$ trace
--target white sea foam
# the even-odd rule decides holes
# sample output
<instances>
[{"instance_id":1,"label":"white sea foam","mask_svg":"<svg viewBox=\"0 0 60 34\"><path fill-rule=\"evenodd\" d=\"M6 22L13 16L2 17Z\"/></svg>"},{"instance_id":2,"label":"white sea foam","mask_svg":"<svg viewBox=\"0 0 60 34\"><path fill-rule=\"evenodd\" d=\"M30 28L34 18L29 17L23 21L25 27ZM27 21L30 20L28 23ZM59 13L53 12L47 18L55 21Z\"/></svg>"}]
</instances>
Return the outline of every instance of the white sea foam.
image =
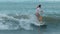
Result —
<instances>
[{"instance_id":1,"label":"white sea foam","mask_svg":"<svg viewBox=\"0 0 60 34\"><path fill-rule=\"evenodd\" d=\"M6 14L0 14L0 30L11 30L18 29L22 28L26 30L33 30L32 26L31 25L31 24L35 24L37 27L37 22L39 22L35 20L38 20L34 18L36 18L36 16L32 15L25 15L27 16L22 15L24 16L20 15L15 15L15 16L20 17L20 16L23 18L20 19L14 18L14 16L9 16ZM16 24L17 22L20 24ZM29 19L27 19L28 16ZM20 26L20 27L19 28L19 26ZM16 23L15 23L15 22L16 22Z\"/></svg>"}]
</instances>

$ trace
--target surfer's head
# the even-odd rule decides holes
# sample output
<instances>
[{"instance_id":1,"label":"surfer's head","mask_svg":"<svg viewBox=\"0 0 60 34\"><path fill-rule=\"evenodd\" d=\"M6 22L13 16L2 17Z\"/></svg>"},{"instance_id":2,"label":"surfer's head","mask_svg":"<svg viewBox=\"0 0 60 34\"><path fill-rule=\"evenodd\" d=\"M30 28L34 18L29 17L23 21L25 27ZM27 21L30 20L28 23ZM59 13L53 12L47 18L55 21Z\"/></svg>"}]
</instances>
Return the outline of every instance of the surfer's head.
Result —
<instances>
[{"instance_id":1,"label":"surfer's head","mask_svg":"<svg viewBox=\"0 0 60 34\"><path fill-rule=\"evenodd\" d=\"M38 5L39 8L41 8L41 5Z\"/></svg>"}]
</instances>

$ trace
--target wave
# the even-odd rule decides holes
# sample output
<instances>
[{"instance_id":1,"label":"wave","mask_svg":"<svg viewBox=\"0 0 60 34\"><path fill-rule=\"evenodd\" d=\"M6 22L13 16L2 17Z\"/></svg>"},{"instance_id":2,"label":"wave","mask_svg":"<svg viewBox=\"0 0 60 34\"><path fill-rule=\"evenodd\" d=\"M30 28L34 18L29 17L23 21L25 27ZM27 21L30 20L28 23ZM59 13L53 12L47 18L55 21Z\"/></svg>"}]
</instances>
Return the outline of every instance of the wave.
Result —
<instances>
[{"instance_id":1,"label":"wave","mask_svg":"<svg viewBox=\"0 0 60 34\"><path fill-rule=\"evenodd\" d=\"M37 19L35 15L24 15L20 14L22 15L18 14L0 14L0 30L15 30L23 28L23 29L28 30L33 30L33 26L32 28L31 24L35 24L33 25L37 26L40 25L38 26L42 25L38 23L40 23ZM52 22L59 21L60 19L55 19L57 18L43 16L43 21L46 22Z\"/></svg>"}]
</instances>

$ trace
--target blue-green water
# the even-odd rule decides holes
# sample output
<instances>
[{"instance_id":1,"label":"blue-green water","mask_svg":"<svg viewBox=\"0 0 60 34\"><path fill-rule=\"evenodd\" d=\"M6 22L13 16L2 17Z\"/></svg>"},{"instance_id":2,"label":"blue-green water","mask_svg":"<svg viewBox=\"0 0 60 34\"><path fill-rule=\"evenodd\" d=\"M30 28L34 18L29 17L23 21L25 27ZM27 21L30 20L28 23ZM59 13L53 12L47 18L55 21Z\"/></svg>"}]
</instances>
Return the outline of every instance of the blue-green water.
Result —
<instances>
[{"instance_id":1,"label":"blue-green water","mask_svg":"<svg viewBox=\"0 0 60 34\"><path fill-rule=\"evenodd\" d=\"M59 6L60 2L45 2L35 3L37 2L34 3L28 2L14 3L6 2L8 3L0 3L0 34L59 34L60 32L60 26L59 28L60 24L60 6L59 8L60 4ZM34 24L38 22L35 15L36 10L36 6L39 4L43 5L42 6L42 8L44 12L43 17L43 21L46 23L47 27L48 28L43 28L36 25ZM33 24L35 25L32 25Z\"/></svg>"}]
</instances>

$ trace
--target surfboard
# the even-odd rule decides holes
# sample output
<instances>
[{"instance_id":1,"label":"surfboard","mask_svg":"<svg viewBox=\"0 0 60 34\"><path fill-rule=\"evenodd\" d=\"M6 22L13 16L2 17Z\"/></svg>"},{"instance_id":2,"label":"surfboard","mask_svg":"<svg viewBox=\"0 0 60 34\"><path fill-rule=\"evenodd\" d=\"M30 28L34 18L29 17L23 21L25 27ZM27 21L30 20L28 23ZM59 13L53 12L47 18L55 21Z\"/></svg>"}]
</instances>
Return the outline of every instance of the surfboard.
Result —
<instances>
[{"instance_id":1,"label":"surfboard","mask_svg":"<svg viewBox=\"0 0 60 34\"><path fill-rule=\"evenodd\" d=\"M44 25L45 25L45 22L39 22L34 24L37 26Z\"/></svg>"}]
</instances>

